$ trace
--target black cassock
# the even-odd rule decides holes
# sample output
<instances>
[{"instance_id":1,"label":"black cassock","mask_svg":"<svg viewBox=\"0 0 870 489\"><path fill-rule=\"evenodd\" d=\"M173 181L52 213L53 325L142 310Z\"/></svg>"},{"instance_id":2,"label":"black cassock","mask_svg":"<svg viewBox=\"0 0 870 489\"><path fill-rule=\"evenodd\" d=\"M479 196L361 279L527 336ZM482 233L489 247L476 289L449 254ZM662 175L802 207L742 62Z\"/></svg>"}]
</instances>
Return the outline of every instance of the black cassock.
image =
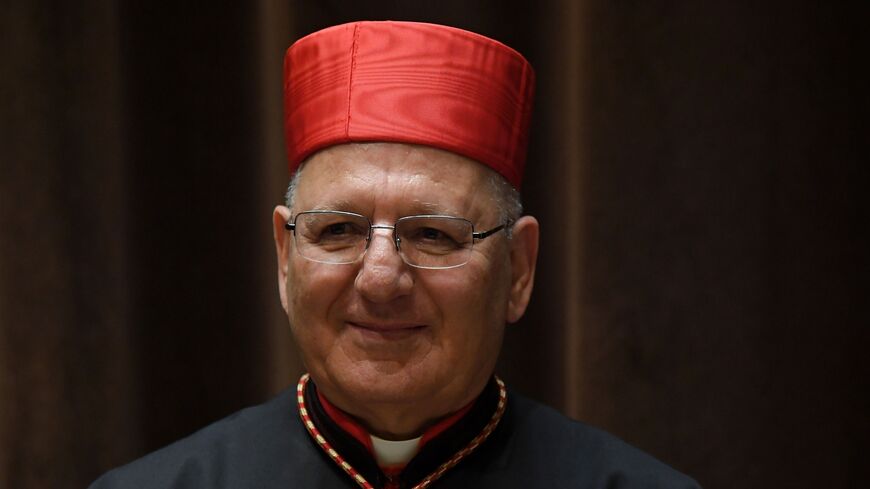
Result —
<instances>
[{"instance_id":1,"label":"black cassock","mask_svg":"<svg viewBox=\"0 0 870 489\"><path fill-rule=\"evenodd\" d=\"M95 482L90 489L219 489L238 488L269 489L360 488L359 484L330 458L307 431L299 414L295 391L289 390L265 404L243 410L211 425L190 436L127 465L109 472ZM510 392L503 417L489 437L456 465L430 484L431 489L540 488L626 489L651 488L698 489L697 483L639 450L604 432L567 418L550 408ZM405 468L397 482L401 488L412 488L471 442L492 419L499 397L499 388L493 380L468 413L424 446ZM304 394L306 412L324 438L356 472L375 488L381 488L388 481L365 447L331 420L320 405L313 382L309 382Z\"/></svg>"}]
</instances>

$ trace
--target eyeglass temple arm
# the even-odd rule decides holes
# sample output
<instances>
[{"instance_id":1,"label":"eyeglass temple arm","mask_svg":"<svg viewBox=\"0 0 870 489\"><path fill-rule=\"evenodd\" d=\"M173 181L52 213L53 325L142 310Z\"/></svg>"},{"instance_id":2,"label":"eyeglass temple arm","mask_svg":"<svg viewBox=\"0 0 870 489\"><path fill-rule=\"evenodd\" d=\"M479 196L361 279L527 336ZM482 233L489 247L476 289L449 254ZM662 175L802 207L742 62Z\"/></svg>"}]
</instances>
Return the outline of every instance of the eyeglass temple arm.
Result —
<instances>
[{"instance_id":1,"label":"eyeglass temple arm","mask_svg":"<svg viewBox=\"0 0 870 489\"><path fill-rule=\"evenodd\" d=\"M284 226L286 230L295 230L295 223L293 223L289 221L287 221Z\"/></svg>"},{"instance_id":2,"label":"eyeglass temple arm","mask_svg":"<svg viewBox=\"0 0 870 489\"><path fill-rule=\"evenodd\" d=\"M473 239L483 239L503 229L507 226L507 223L496 227L487 231L479 232L473 232L472 235Z\"/></svg>"}]
</instances>

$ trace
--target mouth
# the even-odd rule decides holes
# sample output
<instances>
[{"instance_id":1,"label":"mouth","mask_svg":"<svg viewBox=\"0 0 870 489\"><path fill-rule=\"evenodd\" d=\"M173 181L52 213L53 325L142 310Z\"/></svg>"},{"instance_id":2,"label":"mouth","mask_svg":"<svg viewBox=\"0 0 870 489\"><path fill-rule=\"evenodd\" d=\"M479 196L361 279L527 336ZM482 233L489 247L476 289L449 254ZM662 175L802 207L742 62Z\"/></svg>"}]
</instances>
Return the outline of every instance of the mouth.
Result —
<instances>
[{"instance_id":1,"label":"mouth","mask_svg":"<svg viewBox=\"0 0 870 489\"><path fill-rule=\"evenodd\" d=\"M415 323L392 323L370 322L356 322L348 321L346 324L351 328L357 331L363 336L375 339L392 340L399 340L408 338L414 336L426 328L426 325Z\"/></svg>"}]
</instances>

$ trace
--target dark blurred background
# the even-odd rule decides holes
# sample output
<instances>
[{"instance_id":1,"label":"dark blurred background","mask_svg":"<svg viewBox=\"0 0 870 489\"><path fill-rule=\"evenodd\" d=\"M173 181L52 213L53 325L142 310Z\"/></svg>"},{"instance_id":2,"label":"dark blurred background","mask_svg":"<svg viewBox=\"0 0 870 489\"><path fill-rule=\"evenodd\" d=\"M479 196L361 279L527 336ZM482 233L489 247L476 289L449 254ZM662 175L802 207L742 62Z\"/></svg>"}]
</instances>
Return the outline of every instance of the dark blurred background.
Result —
<instances>
[{"instance_id":1,"label":"dark blurred background","mask_svg":"<svg viewBox=\"0 0 870 489\"><path fill-rule=\"evenodd\" d=\"M530 156L523 192L528 212L539 217L544 231L536 290L526 318L510 328L499 372L512 387L616 434L696 478L707 488L866 488L867 382L864 313L867 269L860 235L868 222L866 185L858 176L867 137L866 14L836 2L569 1L397 1L115 2L3 1L0 11L0 488L83 488L103 471L158 448L246 405L261 402L295 382L302 370L278 302L270 216L288 181L282 137L281 72L283 51L296 38L331 24L360 19L423 20L467 28L501 40L525 54L537 69L538 87Z\"/></svg>"}]
</instances>

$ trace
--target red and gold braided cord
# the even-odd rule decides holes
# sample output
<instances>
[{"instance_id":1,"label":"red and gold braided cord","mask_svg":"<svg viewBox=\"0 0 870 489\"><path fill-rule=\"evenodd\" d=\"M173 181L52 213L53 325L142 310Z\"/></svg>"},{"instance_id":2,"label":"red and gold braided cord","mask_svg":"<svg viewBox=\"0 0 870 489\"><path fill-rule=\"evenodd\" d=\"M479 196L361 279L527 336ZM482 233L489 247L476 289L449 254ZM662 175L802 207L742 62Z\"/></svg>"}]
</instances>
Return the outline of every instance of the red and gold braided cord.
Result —
<instances>
[{"instance_id":1,"label":"red and gold braided cord","mask_svg":"<svg viewBox=\"0 0 870 489\"><path fill-rule=\"evenodd\" d=\"M495 377L499 390L499 398L497 407L487 425L468 444L421 481L412 489L425 489L479 447L492 433L502 418L506 407L507 394L505 385L501 379ZM306 372L300 379L297 385L297 403L299 414L305 427L320 448L361 487L365 489L375 489L372 485L337 452L322 435L314 424L309 415L304 399L305 387L310 378Z\"/></svg>"}]
</instances>

